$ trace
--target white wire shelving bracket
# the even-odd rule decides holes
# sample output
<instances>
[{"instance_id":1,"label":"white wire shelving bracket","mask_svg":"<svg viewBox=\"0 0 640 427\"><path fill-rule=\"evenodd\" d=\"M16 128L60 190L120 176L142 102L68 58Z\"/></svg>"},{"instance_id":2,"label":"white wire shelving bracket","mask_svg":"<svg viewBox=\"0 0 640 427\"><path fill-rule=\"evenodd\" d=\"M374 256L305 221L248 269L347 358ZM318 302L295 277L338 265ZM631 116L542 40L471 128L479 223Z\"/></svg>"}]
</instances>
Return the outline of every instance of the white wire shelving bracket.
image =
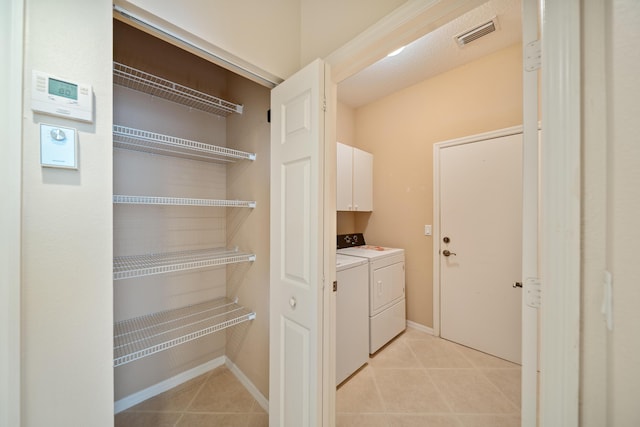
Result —
<instances>
[{"instance_id":1,"label":"white wire shelving bracket","mask_svg":"<svg viewBox=\"0 0 640 427\"><path fill-rule=\"evenodd\" d=\"M222 99L170 81L165 79L118 62L113 62L113 80L115 84L126 87L196 109L220 116L226 116L232 113L242 114L243 110L243 106Z\"/></svg>"},{"instance_id":2,"label":"white wire shelving bracket","mask_svg":"<svg viewBox=\"0 0 640 427\"><path fill-rule=\"evenodd\" d=\"M223 163L233 162L237 160L250 160L252 161L256 159L255 153L251 153L224 147L217 146L200 142L152 132L118 125L113 125L113 147L155 154L205 161Z\"/></svg>"},{"instance_id":3,"label":"white wire shelving bracket","mask_svg":"<svg viewBox=\"0 0 640 427\"><path fill-rule=\"evenodd\" d=\"M256 314L248 309L237 304L237 299L233 301L226 298L221 298L177 309L164 311L114 323L114 368L218 331L255 319Z\"/></svg>"},{"instance_id":4,"label":"white wire shelving bracket","mask_svg":"<svg viewBox=\"0 0 640 427\"><path fill-rule=\"evenodd\" d=\"M162 253L114 257L113 280L118 280L187 270L205 268L244 262L253 262L256 258L255 254L240 252L237 248L232 250L215 248L216 249L205 249Z\"/></svg>"},{"instance_id":5,"label":"white wire shelving bracket","mask_svg":"<svg viewBox=\"0 0 640 427\"><path fill-rule=\"evenodd\" d=\"M188 206L211 207L231 207L252 208L256 207L256 201L228 200L205 199L189 198L162 197L150 196L117 195L113 195L113 203L118 204L152 205Z\"/></svg>"}]
</instances>

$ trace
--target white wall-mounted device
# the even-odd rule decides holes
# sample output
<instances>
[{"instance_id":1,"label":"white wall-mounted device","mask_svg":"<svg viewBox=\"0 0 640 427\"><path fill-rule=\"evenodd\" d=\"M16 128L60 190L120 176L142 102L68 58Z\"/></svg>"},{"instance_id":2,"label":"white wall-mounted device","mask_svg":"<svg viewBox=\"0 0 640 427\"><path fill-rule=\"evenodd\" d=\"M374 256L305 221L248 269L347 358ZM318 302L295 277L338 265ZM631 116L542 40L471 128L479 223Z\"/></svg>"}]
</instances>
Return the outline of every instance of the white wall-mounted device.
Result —
<instances>
[{"instance_id":1,"label":"white wall-mounted device","mask_svg":"<svg viewBox=\"0 0 640 427\"><path fill-rule=\"evenodd\" d=\"M93 108L92 89L91 85L74 82L66 79L59 78L44 72L33 70L32 75L31 106L32 110L46 114L92 123L93 121Z\"/></svg>"},{"instance_id":2,"label":"white wall-mounted device","mask_svg":"<svg viewBox=\"0 0 640 427\"><path fill-rule=\"evenodd\" d=\"M50 167L70 169L78 169L77 146L77 130L72 128L63 127L40 123L41 165L44 167Z\"/></svg>"}]
</instances>

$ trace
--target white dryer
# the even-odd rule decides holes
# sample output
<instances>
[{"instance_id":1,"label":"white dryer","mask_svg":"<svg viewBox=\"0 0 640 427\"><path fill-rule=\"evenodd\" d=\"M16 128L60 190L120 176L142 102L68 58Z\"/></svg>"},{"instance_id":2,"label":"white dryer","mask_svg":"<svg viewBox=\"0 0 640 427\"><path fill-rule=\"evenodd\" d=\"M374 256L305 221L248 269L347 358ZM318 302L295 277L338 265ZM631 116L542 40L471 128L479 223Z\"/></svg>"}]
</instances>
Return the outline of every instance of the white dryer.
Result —
<instances>
[{"instance_id":1,"label":"white dryer","mask_svg":"<svg viewBox=\"0 0 640 427\"><path fill-rule=\"evenodd\" d=\"M368 259L369 266L369 353L373 354L393 338L406 329L405 269L404 249L375 246L366 244L361 233L338 236L338 254Z\"/></svg>"}]
</instances>

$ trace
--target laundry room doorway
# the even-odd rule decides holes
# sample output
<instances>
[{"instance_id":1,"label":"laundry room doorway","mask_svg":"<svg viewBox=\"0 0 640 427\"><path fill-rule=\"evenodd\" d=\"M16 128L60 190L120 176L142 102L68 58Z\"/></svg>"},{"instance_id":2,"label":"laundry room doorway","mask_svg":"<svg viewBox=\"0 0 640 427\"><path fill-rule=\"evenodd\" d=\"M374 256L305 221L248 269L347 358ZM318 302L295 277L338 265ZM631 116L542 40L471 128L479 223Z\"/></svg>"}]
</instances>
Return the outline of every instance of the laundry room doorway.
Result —
<instances>
[{"instance_id":1,"label":"laundry room doorway","mask_svg":"<svg viewBox=\"0 0 640 427\"><path fill-rule=\"evenodd\" d=\"M522 135L520 128L511 128L507 130L434 144L434 215L436 226L434 237L434 253L439 260L435 264L434 285L439 292L435 302L441 337L515 363L521 363L522 321L522 288L520 283L522 251Z\"/></svg>"}]
</instances>

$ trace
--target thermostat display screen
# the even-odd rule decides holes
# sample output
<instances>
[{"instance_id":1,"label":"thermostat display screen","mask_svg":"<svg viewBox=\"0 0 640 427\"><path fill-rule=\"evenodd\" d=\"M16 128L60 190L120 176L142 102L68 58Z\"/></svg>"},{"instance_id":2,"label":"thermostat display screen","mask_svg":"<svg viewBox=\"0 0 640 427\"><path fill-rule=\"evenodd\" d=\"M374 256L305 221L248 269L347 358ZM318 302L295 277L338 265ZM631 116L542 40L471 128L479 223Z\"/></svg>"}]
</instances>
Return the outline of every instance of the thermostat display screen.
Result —
<instances>
[{"instance_id":1,"label":"thermostat display screen","mask_svg":"<svg viewBox=\"0 0 640 427\"><path fill-rule=\"evenodd\" d=\"M77 85L70 83L58 80L52 78L48 78L48 92L49 94L63 97L74 100L78 100L78 89Z\"/></svg>"}]
</instances>

